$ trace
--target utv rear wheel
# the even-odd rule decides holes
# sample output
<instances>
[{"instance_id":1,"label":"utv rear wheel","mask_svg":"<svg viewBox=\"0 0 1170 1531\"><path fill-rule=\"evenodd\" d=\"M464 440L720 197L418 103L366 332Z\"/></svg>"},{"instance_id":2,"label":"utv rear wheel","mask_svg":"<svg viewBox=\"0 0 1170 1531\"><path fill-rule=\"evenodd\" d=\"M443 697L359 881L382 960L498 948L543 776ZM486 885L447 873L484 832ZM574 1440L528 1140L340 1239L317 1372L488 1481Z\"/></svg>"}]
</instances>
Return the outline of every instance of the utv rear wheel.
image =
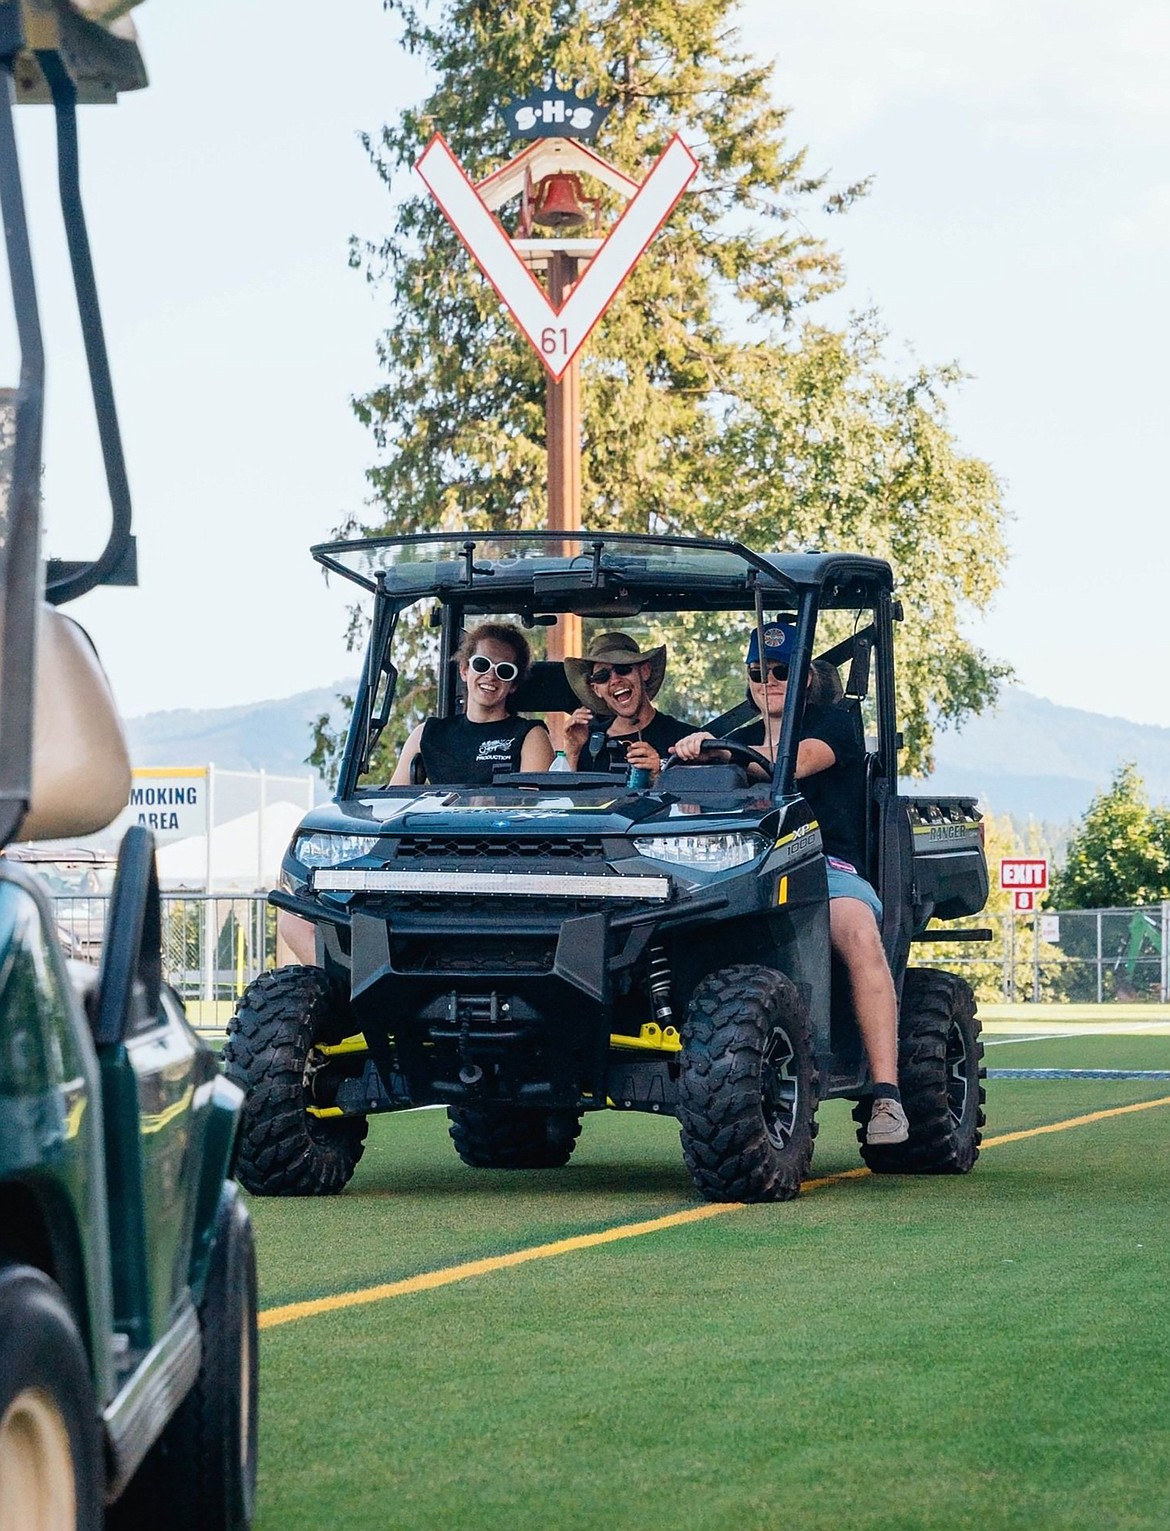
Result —
<instances>
[{"instance_id":1,"label":"utv rear wheel","mask_svg":"<svg viewBox=\"0 0 1170 1531\"><path fill-rule=\"evenodd\" d=\"M581 1117L572 1113L493 1105L448 1107L449 1134L463 1163L476 1168L518 1169L559 1168L567 1164L574 1150L582 1126Z\"/></svg>"},{"instance_id":2,"label":"utv rear wheel","mask_svg":"<svg viewBox=\"0 0 1170 1531\"><path fill-rule=\"evenodd\" d=\"M970 1171L978 1156L984 1122L983 1052L974 996L968 984L955 974L929 969L908 969L904 979L899 1035L899 1083L909 1123L909 1138L902 1145L871 1147L864 1142L872 1101L863 1099L854 1109L863 1160L876 1173L961 1174Z\"/></svg>"},{"instance_id":3,"label":"utv rear wheel","mask_svg":"<svg viewBox=\"0 0 1170 1531\"><path fill-rule=\"evenodd\" d=\"M271 1195L331 1195L344 1190L362 1154L368 1126L365 1117L323 1118L309 1114L311 1081L319 1060L318 1044L338 1042L353 1027L342 991L321 968L294 965L261 975L246 989L230 1025L223 1055L227 1076L243 1088L247 1096L242 1114L238 1177L249 1192Z\"/></svg>"},{"instance_id":4,"label":"utv rear wheel","mask_svg":"<svg viewBox=\"0 0 1170 1531\"><path fill-rule=\"evenodd\" d=\"M743 965L720 970L704 979L694 991L683 1028L678 1110L684 1158L695 1185L708 1200L754 1202L791 1199L797 1195L812 1159L819 1085L808 1020L796 989L784 975L767 967Z\"/></svg>"}]
</instances>

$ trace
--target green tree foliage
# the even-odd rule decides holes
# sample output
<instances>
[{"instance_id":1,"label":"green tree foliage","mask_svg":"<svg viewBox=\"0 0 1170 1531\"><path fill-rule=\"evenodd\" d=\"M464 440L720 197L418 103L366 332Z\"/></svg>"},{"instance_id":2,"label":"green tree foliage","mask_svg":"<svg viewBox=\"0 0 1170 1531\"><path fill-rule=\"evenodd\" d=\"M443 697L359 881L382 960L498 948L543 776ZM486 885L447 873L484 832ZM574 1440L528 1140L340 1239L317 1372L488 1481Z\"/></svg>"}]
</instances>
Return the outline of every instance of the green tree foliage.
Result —
<instances>
[{"instance_id":1,"label":"green tree foliage","mask_svg":"<svg viewBox=\"0 0 1170 1531\"><path fill-rule=\"evenodd\" d=\"M1140 776L1131 762L1120 766L1109 789L1095 796L1069 843L1066 859L1051 889L1049 904L1058 909L1124 908L1152 904L1170 897L1170 808L1150 805Z\"/></svg>"},{"instance_id":2,"label":"green tree foliage","mask_svg":"<svg viewBox=\"0 0 1170 1531\"><path fill-rule=\"evenodd\" d=\"M434 204L407 176L433 131L441 130L474 180L514 153L498 110L501 101L555 75L595 90L613 106L596 148L634 176L643 177L676 128L702 162L698 177L589 340L581 367L583 522L591 528L733 536L767 551L836 545L890 558L911 615L899 640L906 769L929 768L933 727L984 707L1007 672L960 634L959 612L989 603L1005 560L998 484L988 465L959 451L948 426L947 397L961 378L955 367L922 367L903 377L885 365L883 330L872 315L858 315L841 330L814 321L811 310L843 281L839 257L808 227L820 214L844 211L866 187L831 190L785 139L787 111L770 99L770 68L742 50L729 0L515 0L503 6L478 0L384 0L434 87L425 101L366 142L377 171L400 197L393 230L380 244L354 245L350 257L389 298L393 320L378 342L384 381L354 405L379 448L370 511L341 530L366 535L461 528L528 529L545 524L545 373ZM706 631L692 635L687 664L696 705L740 658L738 634L722 646ZM317 764L333 749L326 727L319 730Z\"/></svg>"}]
</instances>

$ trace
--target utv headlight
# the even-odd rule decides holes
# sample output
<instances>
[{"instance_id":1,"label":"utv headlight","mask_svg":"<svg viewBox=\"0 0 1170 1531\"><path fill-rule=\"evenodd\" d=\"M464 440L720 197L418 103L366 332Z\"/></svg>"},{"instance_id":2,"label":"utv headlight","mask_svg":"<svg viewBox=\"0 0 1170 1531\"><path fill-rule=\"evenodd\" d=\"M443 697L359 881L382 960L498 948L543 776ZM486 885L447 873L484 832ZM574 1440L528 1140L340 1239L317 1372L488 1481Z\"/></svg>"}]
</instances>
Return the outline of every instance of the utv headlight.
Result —
<instances>
[{"instance_id":1,"label":"utv headlight","mask_svg":"<svg viewBox=\"0 0 1170 1531\"><path fill-rule=\"evenodd\" d=\"M314 832L296 836L293 847L293 856L305 866L316 868L337 866L357 860L371 853L379 843L378 835L366 835Z\"/></svg>"},{"instance_id":2,"label":"utv headlight","mask_svg":"<svg viewBox=\"0 0 1170 1531\"><path fill-rule=\"evenodd\" d=\"M678 834L636 838L634 844L640 855L657 860L714 872L729 870L755 860L765 852L768 843L759 834L743 832L724 832L720 833Z\"/></svg>"}]
</instances>

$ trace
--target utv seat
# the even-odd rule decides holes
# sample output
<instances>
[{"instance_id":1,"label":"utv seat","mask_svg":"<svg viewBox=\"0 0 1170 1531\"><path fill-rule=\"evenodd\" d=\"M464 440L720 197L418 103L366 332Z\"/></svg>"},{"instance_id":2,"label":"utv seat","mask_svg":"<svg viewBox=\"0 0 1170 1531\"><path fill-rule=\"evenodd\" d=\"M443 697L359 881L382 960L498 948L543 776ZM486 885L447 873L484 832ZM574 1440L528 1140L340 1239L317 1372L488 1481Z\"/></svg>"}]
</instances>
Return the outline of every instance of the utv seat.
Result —
<instances>
[{"instance_id":1,"label":"utv seat","mask_svg":"<svg viewBox=\"0 0 1170 1531\"><path fill-rule=\"evenodd\" d=\"M535 661L531 666L529 672L514 695L515 710L524 715L552 712L572 713L581 705L581 701L569 683L562 664L557 661Z\"/></svg>"}]
</instances>

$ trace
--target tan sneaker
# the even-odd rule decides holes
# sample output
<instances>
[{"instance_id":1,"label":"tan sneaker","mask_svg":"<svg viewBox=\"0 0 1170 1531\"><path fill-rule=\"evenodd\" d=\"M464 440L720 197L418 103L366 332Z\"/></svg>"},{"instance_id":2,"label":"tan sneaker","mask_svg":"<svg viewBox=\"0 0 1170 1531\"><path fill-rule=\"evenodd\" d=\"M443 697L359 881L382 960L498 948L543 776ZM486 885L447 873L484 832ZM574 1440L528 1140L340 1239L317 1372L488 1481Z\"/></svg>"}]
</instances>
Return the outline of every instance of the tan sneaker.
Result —
<instances>
[{"instance_id":1,"label":"tan sneaker","mask_svg":"<svg viewBox=\"0 0 1170 1531\"><path fill-rule=\"evenodd\" d=\"M907 1140L909 1133L908 1119L900 1102L886 1097L881 1097L874 1100L866 1134L866 1143L870 1146L891 1146L903 1143Z\"/></svg>"}]
</instances>

